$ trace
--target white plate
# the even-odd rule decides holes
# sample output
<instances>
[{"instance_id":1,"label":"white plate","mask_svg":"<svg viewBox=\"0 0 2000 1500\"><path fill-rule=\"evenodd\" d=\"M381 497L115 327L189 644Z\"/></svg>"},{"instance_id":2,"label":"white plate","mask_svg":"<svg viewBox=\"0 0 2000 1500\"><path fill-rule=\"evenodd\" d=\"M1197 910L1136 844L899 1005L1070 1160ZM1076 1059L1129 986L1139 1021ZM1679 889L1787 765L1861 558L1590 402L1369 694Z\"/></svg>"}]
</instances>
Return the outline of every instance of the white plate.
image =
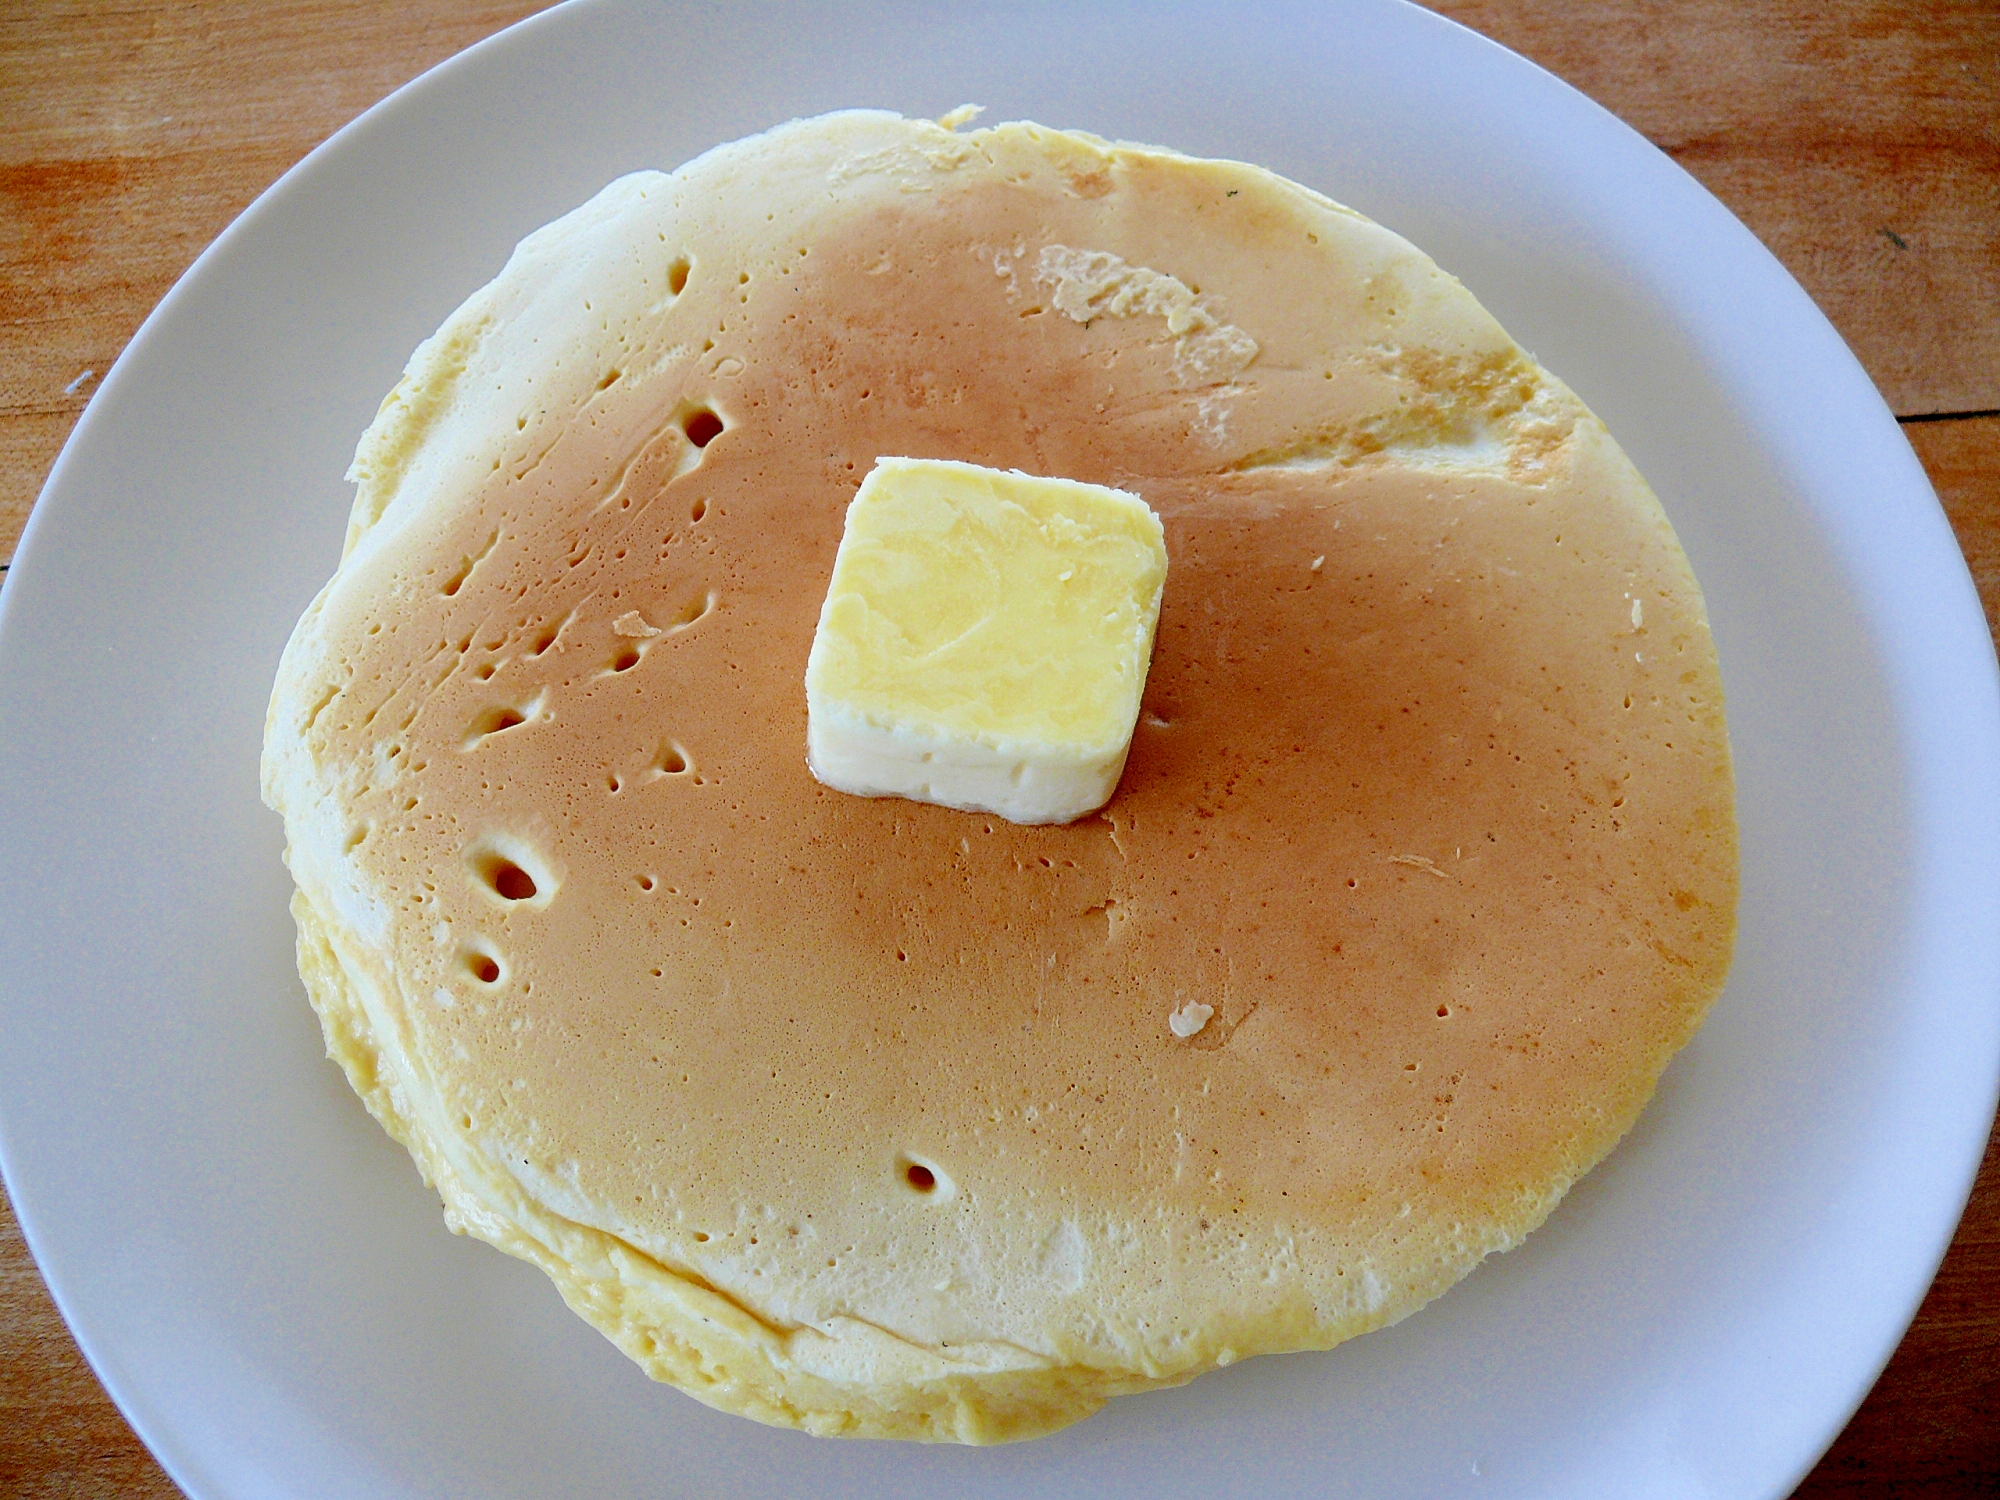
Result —
<instances>
[{"instance_id":1,"label":"white plate","mask_svg":"<svg viewBox=\"0 0 2000 1500\"><path fill-rule=\"evenodd\" d=\"M397 93L288 175L207 252L148 322L90 405L34 514L0 609L0 1136L10 1190L35 1252L95 1368L174 1477L196 1497L586 1494L1528 1497L1778 1496L1795 1482L1859 1400L1912 1313L1952 1229L1988 1127L2000 1054L2000 703L1990 642L1962 561L1918 464L1861 370L1799 288L1724 209L1635 134L1549 76L1470 34L1401 4L1093 8L965 2L951 8L588 5L538 18ZM327 1063L293 968L279 825L256 798L265 693L287 631L338 555L351 447L413 346L531 230L629 168L663 165L791 116L862 103L934 115L966 99L1050 123L1265 163L1374 215L1429 250L1606 418L1662 495L1707 590L1730 695L1745 852L1741 950L1729 988L1632 1136L1532 1240L1411 1321L1325 1355L1256 1360L1178 1391L1128 1400L1052 1440L989 1452L820 1442L719 1415L644 1379L531 1269L443 1230L436 1204Z\"/></svg>"}]
</instances>

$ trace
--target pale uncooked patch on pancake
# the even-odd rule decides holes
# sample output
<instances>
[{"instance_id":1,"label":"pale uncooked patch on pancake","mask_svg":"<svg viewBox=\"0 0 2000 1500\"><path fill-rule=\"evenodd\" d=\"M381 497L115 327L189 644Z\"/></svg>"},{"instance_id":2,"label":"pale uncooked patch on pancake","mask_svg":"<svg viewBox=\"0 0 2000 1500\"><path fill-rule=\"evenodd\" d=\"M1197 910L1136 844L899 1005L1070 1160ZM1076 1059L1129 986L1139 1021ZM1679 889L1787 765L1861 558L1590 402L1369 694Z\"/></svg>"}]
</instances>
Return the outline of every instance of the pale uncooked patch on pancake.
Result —
<instances>
[{"instance_id":1,"label":"pale uncooked patch on pancake","mask_svg":"<svg viewBox=\"0 0 2000 1500\"><path fill-rule=\"evenodd\" d=\"M1721 985L1733 940L1737 854L1721 686L1699 592L1660 506L1599 423L1436 266L1386 230L1267 172L1018 125L963 134L875 113L810 120L618 184L537 235L421 349L361 444L346 555L287 647L267 725L265 797L286 816L307 986L354 1087L440 1190L450 1222L546 1269L572 1305L653 1373L722 1408L819 1432L992 1441L1051 1431L1116 1395L1273 1350L1323 1347L1405 1315L1532 1229L1626 1129ZM879 454L963 459L1137 491L1166 523L1171 566L1144 709L1120 790L1099 816L1056 829L826 791L805 768L803 670L847 500Z\"/></svg>"}]
</instances>

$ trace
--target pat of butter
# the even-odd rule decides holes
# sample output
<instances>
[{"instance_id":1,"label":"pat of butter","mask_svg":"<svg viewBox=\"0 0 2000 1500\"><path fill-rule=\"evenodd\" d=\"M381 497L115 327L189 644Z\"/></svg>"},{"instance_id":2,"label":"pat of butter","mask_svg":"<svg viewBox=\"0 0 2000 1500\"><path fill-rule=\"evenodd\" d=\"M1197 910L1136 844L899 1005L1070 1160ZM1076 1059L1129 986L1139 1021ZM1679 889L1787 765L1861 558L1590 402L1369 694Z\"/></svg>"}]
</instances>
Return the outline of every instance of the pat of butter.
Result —
<instances>
[{"instance_id":1,"label":"pat of butter","mask_svg":"<svg viewBox=\"0 0 2000 1500\"><path fill-rule=\"evenodd\" d=\"M947 461L886 457L867 476L851 504L807 667L808 761L815 777L832 788L867 796L900 796L1034 824L1067 822L1106 803L1122 774L1148 670L1167 564L1162 524L1140 497L1107 487Z\"/></svg>"}]
</instances>

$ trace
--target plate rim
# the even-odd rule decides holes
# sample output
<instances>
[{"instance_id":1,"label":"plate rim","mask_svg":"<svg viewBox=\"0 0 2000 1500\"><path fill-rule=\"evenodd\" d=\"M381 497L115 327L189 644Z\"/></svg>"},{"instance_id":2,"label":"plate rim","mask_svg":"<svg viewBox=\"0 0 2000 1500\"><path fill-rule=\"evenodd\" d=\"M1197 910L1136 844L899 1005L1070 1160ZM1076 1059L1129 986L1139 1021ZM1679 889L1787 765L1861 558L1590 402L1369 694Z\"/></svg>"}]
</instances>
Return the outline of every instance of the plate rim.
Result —
<instances>
[{"instance_id":1,"label":"plate rim","mask_svg":"<svg viewBox=\"0 0 2000 1500\"><path fill-rule=\"evenodd\" d=\"M194 261L136 329L68 437L30 513L0 598L0 648L7 642L9 618L20 609L22 561L37 578L46 518L63 504L62 493L77 454L106 439L98 432L111 426L134 351L144 350L191 286L207 278L278 201L311 191L311 179L371 131L395 128L392 116L448 79L460 78L503 50L530 45L534 34L577 23L577 16L638 8L615 0L568 0L490 35L417 75L336 131L264 189ZM0 1096L0 1167L31 1255L81 1351L123 1415L174 1480L194 1495L205 1493L197 1454L184 1452L169 1418L135 1401L115 1352L87 1312L79 1319L73 1287L43 1256L31 1189L24 1204L4 1096ZM1985 1100L1970 1105L1987 1123L1960 1165L1961 1187L1946 1205L1942 1232L1888 1344L1860 1380L1850 1403L1831 1418L1822 1441L1802 1458L1783 1494L1805 1476L1843 1430L1898 1347L1952 1241L1990 1136L2000 1091L2000 1054L1990 1059ZM1615 116L1554 74L1461 23L1403 0L1360 0L1380 7L1411 11L1494 50L1509 67L1525 67L1580 102L1671 167L1768 261L1768 268L1803 301L1822 331L1832 338L1891 425L1896 421L1843 341L1779 262L1698 181ZM1952 534L1927 477L1898 424L1903 459L1930 502L1932 530ZM1953 539L1959 612L1968 600L1983 629L1984 621L1966 562ZM2000 704L2000 680L1988 637L1981 706ZM1988 714L1987 771L2000 771L2000 710ZM2000 965L1989 958L1984 973L1988 1002L2000 1000ZM2000 855L1987 858L1988 874L2000 869Z\"/></svg>"}]
</instances>

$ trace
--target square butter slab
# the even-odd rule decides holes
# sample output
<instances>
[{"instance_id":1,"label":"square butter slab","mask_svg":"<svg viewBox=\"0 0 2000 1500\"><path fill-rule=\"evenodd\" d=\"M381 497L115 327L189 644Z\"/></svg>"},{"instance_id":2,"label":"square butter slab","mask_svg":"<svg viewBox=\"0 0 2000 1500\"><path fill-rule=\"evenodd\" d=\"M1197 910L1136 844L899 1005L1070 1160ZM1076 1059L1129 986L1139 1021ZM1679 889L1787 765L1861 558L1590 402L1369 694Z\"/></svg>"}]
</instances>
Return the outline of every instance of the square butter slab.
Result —
<instances>
[{"instance_id":1,"label":"square butter slab","mask_svg":"<svg viewBox=\"0 0 2000 1500\"><path fill-rule=\"evenodd\" d=\"M879 459L852 501L807 667L808 758L815 777L833 788L866 796L892 796L993 813L1018 823L1065 823L1107 802L1123 770L1149 666L1167 564L1162 524L1140 497L1112 488L951 461L890 457Z\"/></svg>"}]
</instances>

